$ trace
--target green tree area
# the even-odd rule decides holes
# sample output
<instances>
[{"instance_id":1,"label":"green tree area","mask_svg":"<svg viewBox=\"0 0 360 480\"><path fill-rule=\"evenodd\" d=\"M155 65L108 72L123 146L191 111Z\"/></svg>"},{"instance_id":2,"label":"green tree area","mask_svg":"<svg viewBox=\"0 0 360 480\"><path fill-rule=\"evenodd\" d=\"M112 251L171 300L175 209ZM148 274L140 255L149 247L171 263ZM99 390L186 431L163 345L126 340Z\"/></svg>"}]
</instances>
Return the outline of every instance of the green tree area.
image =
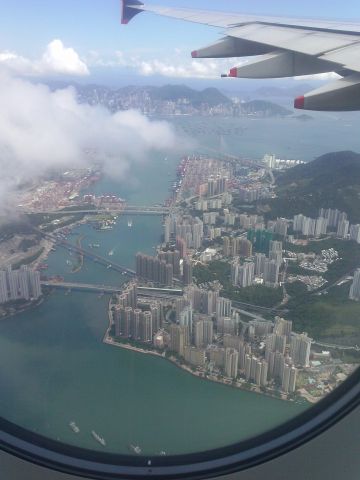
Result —
<instances>
[{"instance_id":1,"label":"green tree area","mask_svg":"<svg viewBox=\"0 0 360 480\"><path fill-rule=\"evenodd\" d=\"M194 267L194 275L196 279L196 283L199 284L210 282L217 280L224 286L230 284L230 266L228 263L217 260L216 261L210 262L206 265L202 264L199 264Z\"/></svg>"},{"instance_id":2,"label":"green tree area","mask_svg":"<svg viewBox=\"0 0 360 480\"><path fill-rule=\"evenodd\" d=\"M271 288L261 285L239 288L231 287L222 291L222 295L227 298L229 298L234 301L242 302L264 307L270 308L274 307L280 303L283 299L283 295L282 288Z\"/></svg>"},{"instance_id":3,"label":"green tree area","mask_svg":"<svg viewBox=\"0 0 360 480\"><path fill-rule=\"evenodd\" d=\"M349 300L348 296L349 294L350 282L340 286L335 286L330 289L327 294L310 294L300 295L290 300L287 306L289 310L286 317L293 320L294 330L298 332L305 331L311 336L316 339L333 339L334 344L340 338L348 337L348 343L351 344L353 339L356 344L360 336L360 303Z\"/></svg>"},{"instance_id":4,"label":"green tree area","mask_svg":"<svg viewBox=\"0 0 360 480\"><path fill-rule=\"evenodd\" d=\"M294 282L286 284L286 293L292 297L297 297L302 296L308 294L308 292L307 288L305 284L299 281Z\"/></svg>"},{"instance_id":5,"label":"green tree area","mask_svg":"<svg viewBox=\"0 0 360 480\"><path fill-rule=\"evenodd\" d=\"M216 280L217 280L223 285L223 289L221 293L223 296L232 300L270 308L275 306L282 301L283 297L282 288L269 288L261 285L242 288L235 287L231 284L230 277L230 266L228 263L220 261L213 261L206 265L196 265L194 269L194 275L198 285Z\"/></svg>"}]
</instances>

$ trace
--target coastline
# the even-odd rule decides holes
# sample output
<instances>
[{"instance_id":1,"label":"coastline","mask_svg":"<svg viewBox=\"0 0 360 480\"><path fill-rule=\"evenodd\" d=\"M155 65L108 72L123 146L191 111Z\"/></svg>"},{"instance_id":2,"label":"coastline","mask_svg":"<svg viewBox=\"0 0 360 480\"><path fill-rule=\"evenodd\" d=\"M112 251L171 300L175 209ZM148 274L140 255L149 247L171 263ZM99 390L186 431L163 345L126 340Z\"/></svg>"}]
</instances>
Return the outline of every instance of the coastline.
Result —
<instances>
[{"instance_id":1,"label":"coastline","mask_svg":"<svg viewBox=\"0 0 360 480\"><path fill-rule=\"evenodd\" d=\"M113 325L111 308L112 306L112 299L109 300L108 315L109 323L102 340L102 342L108 345L120 348L137 353L142 354L155 356L166 360L180 369L194 376L198 379L221 384L229 387L234 388L264 396L266 396L286 402L294 402L294 400L286 398L283 396L278 396L268 391L264 392L257 389L252 389L245 388L239 383L234 384L230 379L228 380L224 378L219 379L214 376L212 379L200 372L192 370L190 366L180 363L173 357L166 357L165 351L161 353L151 350L147 350L144 348L137 347L128 343L122 343L118 342L109 334ZM300 394L300 397L310 403L316 403L307 398Z\"/></svg>"}]
</instances>

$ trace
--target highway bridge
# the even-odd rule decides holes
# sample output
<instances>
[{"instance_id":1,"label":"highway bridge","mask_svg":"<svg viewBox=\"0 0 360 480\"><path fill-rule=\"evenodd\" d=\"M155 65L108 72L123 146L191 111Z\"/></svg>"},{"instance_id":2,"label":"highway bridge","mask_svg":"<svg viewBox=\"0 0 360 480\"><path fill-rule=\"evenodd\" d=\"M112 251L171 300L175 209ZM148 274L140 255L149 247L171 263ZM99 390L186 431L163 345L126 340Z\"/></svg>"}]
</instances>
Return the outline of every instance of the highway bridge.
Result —
<instances>
[{"instance_id":1,"label":"highway bridge","mask_svg":"<svg viewBox=\"0 0 360 480\"><path fill-rule=\"evenodd\" d=\"M82 207L79 207L79 209L63 210L53 210L49 211L45 210L30 212L25 212L29 215L53 215L57 216L60 214L68 215L77 214L103 214L126 215L168 215L171 211L169 207L159 206L146 206L126 205L125 207L121 207L121 205L111 207L94 209Z\"/></svg>"},{"instance_id":2,"label":"highway bridge","mask_svg":"<svg viewBox=\"0 0 360 480\"><path fill-rule=\"evenodd\" d=\"M247 303L243 302L236 301L232 301L232 305L236 308L247 308L254 311L261 313L276 315L281 315L285 314L289 310L285 309L280 309L264 307Z\"/></svg>"},{"instance_id":3,"label":"highway bridge","mask_svg":"<svg viewBox=\"0 0 360 480\"><path fill-rule=\"evenodd\" d=\"M92 260L100 264L105 266L110 269L126 274L130 276L135 276L136 272L133 270L113 262L108 259L97 254L91 251L86 250L75 245L65 240L54 239L58 246L62 246L68 250L76 253Z\"/></svg>"},{"instance_id":4,"label":"highway bridge","mask_svg":"<svg viewBox=\"0 0 360 480\"><path fill-rule=\"evenodd\" d=\"M71 290L80 291L86 291L95 293L106 294L110 294L119 293L123 290L123 286L113 286L89 284L73 282L44 281L43 281L41 281L41 285L44 286L59 289ZM181 296L184 292L180 289L162 288L146 287L137 287L137 292L139 296L152 297L170 298L172 297Z\"/></svg>"}]
</instances>

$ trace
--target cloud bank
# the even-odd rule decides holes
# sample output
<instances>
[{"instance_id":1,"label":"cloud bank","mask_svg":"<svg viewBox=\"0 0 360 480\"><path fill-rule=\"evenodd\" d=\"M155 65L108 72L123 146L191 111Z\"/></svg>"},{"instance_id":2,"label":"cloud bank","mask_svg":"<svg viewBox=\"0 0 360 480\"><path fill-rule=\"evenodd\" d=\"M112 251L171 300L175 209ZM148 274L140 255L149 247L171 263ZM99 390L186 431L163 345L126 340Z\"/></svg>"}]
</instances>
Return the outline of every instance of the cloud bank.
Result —
<instances>
[{"instance_id":1,"label":"cloud bank","mask_svg":"<svg viewBox=\"0 0 360 480\"><path fill-rule=\"evenodd\" d=\"M95 152L95 160L101 163L107 173L122 179L129 169L131 163L145 161L148 151L173 149L176 144L174 132L167 123L151 121L136 111L126 111L112 114L103 107L77 104L75 89L69 88L53 92L45 85L35 85L29 82L0 72L0 167L2 174L0 178L0 205L11 202L11 194L17 186L27 180L41 177L50 170L74 168L88 166L90 161L94 160L89 158L88 151Z\"/></svg>"},{"instance_id":2,"label":"cloud bank","mask_svg":"<svg viewBox=\"0 0 360 480\"><path fill-rule=\"evenodd\" d=\"M0 53L0 66L15 74L33 76L53 75L55 74L79 76L89 75L89 71L87 66L80 58L77 52L72 47L65 47L62 41L58 39L53 39L47 46L40 59L32 60L26 58L13 52L6 51Z\"/></svg>"}]
</instances>

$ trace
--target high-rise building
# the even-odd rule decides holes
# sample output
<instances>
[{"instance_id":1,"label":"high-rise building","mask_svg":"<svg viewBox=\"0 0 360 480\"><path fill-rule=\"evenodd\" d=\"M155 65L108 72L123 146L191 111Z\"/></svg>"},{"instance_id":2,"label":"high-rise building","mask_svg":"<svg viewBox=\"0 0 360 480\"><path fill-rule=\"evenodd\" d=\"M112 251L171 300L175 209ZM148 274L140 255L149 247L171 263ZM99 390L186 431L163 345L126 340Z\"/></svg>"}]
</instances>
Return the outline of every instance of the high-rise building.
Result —
<instances>
[{"instance_id":1,"label":"high-rise building","mask_svg":"<svg viewBox=\"0 0 360 480\"><path fill-rule=\"evenodd\" d=\"M38 271L34 271L23 265L19 270L13 271L10 266L4 271L0 271L0 303L5 303L9 301L38 299L41 295L40 273Z\"/></svg>"},{"instance_id":2,"label":"high-rise building","mask_svg":"<svg viewBox=\"0 0 360 480\"><path fill-rule=\"evenodd\" d=\"M210 345L207 349L207 353L210 361L214 366L219 368L223 368L225 364L225 349L214 345Z\"/></svg>"},{"instance_id":3,"label":"high-rise building","mask_svg":"<svg viewBox=\"0 0 360 480\"><path fill-rule=\"evenodd\" d=\"M274 354L273 369L272 375L277 381L281 383L282 381L285 364L285 356L280 352L275 352Z\"/></svg>"},{"instance_id":4,"label":"high-rise building","mask_svg":"<svg viewBox=\"0 0 360 480\"><path fill-rule=\"evenodd\" d=\"M305 216L301 214L297 215L295 215L293 219L293 228L294 232L302 232Z\"/></svg>"},{"instance_id":5,"label":"high-rise building","mask_svg":"<svg viewBox=\"0 0 360 480\"><path fill-rule=\"evenodd\" d=\"M156 333L162 328L162 319L161 304L159 303L152 303L150 306L150 310L152 317L152 324L153 332Z\"/></svg>"},{"instance_id":6,"label":"high-rise building","mask_svg":"<svg viewBox=\"0 0 360 480\"><path fill-rule=\"evenodd\" d=\"M192 340L193 332L193 311L191 306L186 306L182 311L180 314L179 321L179 325L186 328L186 335L185 342L186 344L190 344Z\"/></svg>"},{"instance_id":7,"label":"high-rise building","mask_svg":"<svg viewBox=\"0 0 360 480\"><path fill-rule=\"evenodd\" d=\"M232 318L226 317L222 317L217 320L217 332L220 334L224 334L235 335L237 332L237 328L236 321Z\"/></svg>"},{"instance_id":8,"label":"high-rise building","mask_svg":"<svg viewBox=\"0 0 360 480\"><path fill-rule=\"evenodd\" d=\"M252 257L253 245L249 240L243 238L239 238L237 244L237 254L238 254L242 257Z\"/></svg>"},{"instance_id":9,"label":"high-rise building","mask_svg":"<svg viewBox=\"0 0 360 480\"><path fill-rule=\"evenodd\" d=\"M0 271L0 305L9 301L9 295L7 283L7 276L6 271Z\"/></svg>"},{"instance_id":10,"label":"high-rise building","mask_svg":"<svg viewBox=\"0 0 360 480\"><path fill-rule=\"evenodd\" d=\"M173 284L173 267L172 263L168 263L164 260L160 260L160 258L154 257L149 256L138 253L136 256L136 273L138 278L157 283L161 285L172 286Z\"/></svg>"},{"instance_id":11,"label":"high-rise building","mask_svg":"<svg viewBox=\"0 0 360 480\"><path fill-rule=\"evenodd\" d=\"M201 289L195 286L190 286L187 290L187 296L192 305L194 310L198 312L211 315L216 312L216 303L219 296L219 292L217 291L207 290Z\"/></svg>"},{"instance_id":12,"label":"high-rise building","mask_svg":"<svg viewBox=\"0 0 360 480\"><path fill-rule=\"evenodd\" d=\"M230 348L226 348L225 353L225 374L227 377L235 379L237 377L238 367L238 356L239 354L237 350Z\"/></svg>"},{"instance_id":13,"label":"high-rise building","mask_svg":"<svg viewBox=\"0 0 360 480\"><path fill-rule=\"evenodd\" d=\"M216 301L216 319L218 319L222 317L229 317L231 316L232 304L231 300L223 297L218 297Z\"/></svg>"},{"instance_id":14,"label":"high-rise building","mask_svg":"<svg viewBox=\"0 0 360 480\"><path fill-rule=\"evenodd\" d=\"M153 340L152 316L150 311L144 311L140 317L140 340L143 342L152 342Z\"/></svg>"},{"instance_id":15,"label":"high-rise building","mask_svg":"<svg viewBox=\"0 0 360 480\"><path fill-rule=\"evenodd\" d=\"M285 364L283 371L282 380L282 387L281 385L282 390L286 393L292 393L295 391L296 387L297 369L293 366Z\"/></svg>"},{"instance_id":16,"label":"high-rise building","mask_svg":"<svg viewBox=\"0 0 360 480\"><path fill-rule=\"evenodd\" d=\"M258 337L262 337L267 335L272 332L273 326L272 321L252 320L248 322L248 334L252 340L255 336Z\"/></svg>"},{"instance_id":17,"label":"high-rise building","mask_svg":"<svg viewBox=\"0 0 360 480\"><path fill-rule=\"evenodd\" d=\"M349 298L352 300L359 301L360 301L360 269L358 268L355 272L353 282L350 288Z\"/></svg>"},{"instance_id":18,"label":"high-rise building","mask_svg":"<svg viewBox=\"0 0 360 480\"><path fill-rule=\"evenodd\" d=\"M288 226L288 220L283 218L278 218L274 224L273 229L273 233L280 235L284 238L287 234Z\"/></svg>"},{"instance_id":19,"label":"high-rise building","mask_svg":"<svg viewBox=\"0 0 360 480\"><path fill-rule=\"evenodd\" d=\"M206 347L212 343L213 339L213 324L212 320L199 320L194 325L194 343L197 348Z\"/></svg>"},{"instance_id":20,"label":"high-rise building","mask_svg":"<svg viewBox=\"0 0 360 480\"><path fill-rule=\"evenodd\" d=\"M273 261L280 267L282 263L283 258L282 256L282 252L276 251L270 251L269 256L269 260L272 261Z\"/></svg>"},{"instance_id":21,"label":"high-rise building","mask_svg":"<svg viewBox=\"0 0 360 480\"><path fill-rule=\"evenodd\" d=\"M176 247L177 249L180 253L180 258L184 258L187 254L187 249L186 240L180 237L176 237Z\"/></svg>"},{"instance_id":22,"label":"high-rise building","mask_svg":"<svg viewBox=\"0 0 360 480\"><path fill-rule=\"evenodd\" d=\"M119 322L117 330L118 336L121 336L126 338L130 338L132 334L132 323L133 311L132 307L128 306L130 307L120 307L119 312Z\"/></svg>"},{"instance_id":23,"label":"high-rise building","mask_svg":"<svg viewBox=\"0 0 360 480\"><path fill-rule=\"evenodd\" d=\"M349 221L344 218L342 218L339 222L337 230L337 236L344 239L345 237L346 239L349 232L349 225L350 227Z\"/></svg>"},{"instance_id":24,"label":"high-rise building","mask_svg":"<svg viewBox=\"0 0 360 480\"><path fill-rule=\"evenodd\" d=\"M168 243L170 242L171 234L171 219L168 215L165 219L163 228L164 230L164 243Z\"/></svg>"},{"instance_id":25,"label":"high-rise building","mask_svg":"<svg viewBox=\"0 0 360 480\"><path fill-rule=\"evenodd\" d=\"M358 243L360 243L360 224L355 224L357 225L351 225L350 230L350 240L353 240L357 242Z\"/></svg>"},{"instance_id":26,"label":"high-rise building","mask_svg":"<svg viewBox=\"0 0 360 480\"><path fill-rule=\"evenodd\" d=\"M196 367L200 366L201 367L205 365L206 361L206 354L204 349L202 349L191 346L186 345L184 348L184 355L185 361Z\"/></svg>"},{"instance_id":27,"label":"high-rise building","mask_svg":"<svg viewBox=\"0 0 360 480\"><path fill-rule=\"evenodd\" d=\"M328 226L328 219L327 219L323 217L318 217L317 221L316 219L315 233L315 237L319 237L323 235L326 235Z\"/></svg>"},{"instance_id":28,"label":"high-rise building","mask_svg":"<svg viewBox=\"0 0 360 480\"><path fill-rule=\"evenodd\" d=\"M274 333L278 335L285 335L287 338L287 343L288 341L289 343L292 330L292 321L290 320L285 320L285 319L278 316L275 317Z\"/></svg>"},{"instance_id":29,"label":"high-rise building","mask_svg":"<svg viewBox=\"0 0 360 480\"><path fill-rule=\"evenodd\" d=\"M267 336L266 341L266 348L265 352L279 352L283 354L285 354L287 339L285 335L279 335L274 333Z\"/></svg>"},{"instance_id":30,"label":"high-rise building","mask_svg":"<svg viewBox=\"0 0 360 480\"><path fill-rule=\"evenodd\" d=\"M248 287L252 285L254 281L255 265L253 262L245 262L242 266L238 267L238 280L237 285L241 287Z\"/></svg>"},{"instance_id":31,"label":"high-rise building","mask_svg":"<svg viewBox=\"0 0 360 480\"><path fill-rule=\"evenodd\" d=\"M139 340L141 339L141 335L140 330L141 320L142 310L137 308L133 310L132 327L131 332L132 338L135 340Z\"/></svg>"},{"instance_id":32,"label":"high-rise building","mask_svg":"<svg viewBox=\"0 0 360 480\"><path fill-rule=\"evenodd\" d=\"M187 257L185 257L183 261L183 281L184 285L191 285L192 283L193 272L191 260Z\"/></svg>"},{"instance_id":33,"label":"high-rise building","mask_svg":"<svg viewBox=\"0 0 360 480\"><path fill-rule=\"evenodd\" d=\"M227 237L223 237L223 255L227 257L231 256L230 255L230 238L226 236Z\"/></svg>"},{"instance_id":34,"label":"high-rise building","mask_svg":"<svg viewBox=\"0 0 360 480\"><path fill-rule=\"evenodd\" d=\"M281 241L279 241L271 240L269 246L269 253L272 252L281 252L281 254L283 250L283 246Z\"/></svg>"},{"instance_id":35,"label":"high-rise building","mask_svg":"<svg viewBox=\"0 0 360 480\"><path fill-rule=\"evenodd\" d=\"M274 260L265 260L264 269L264 284L267 286L273 287L277 287L279 283L279 267L278 263Z\"/></svg>"},{"instance_id":36,"label":"high-rise building","mask_svg":"<svg viewBox=\"0 0 360 480\"><path fill-rule=\"evenodd\" d=\"M180 356L184 356L184 348L186 344L186 327L183 327L179 325L172 324L170 327L170 347L171 351L177 352Z\"/></svg>"},{"instance_id":37,"label":"high-rise building","mask_svg":"<svg viewBox=\"0 0 360 480\"><path fill-rule=\"evenodd\" d=\"M295 365L299 365L303 367L309 366L310 353L311 345L311 339L305 334L293 334L291 338L290 349L290 355Z\"/></svg>"}]
</instances>

